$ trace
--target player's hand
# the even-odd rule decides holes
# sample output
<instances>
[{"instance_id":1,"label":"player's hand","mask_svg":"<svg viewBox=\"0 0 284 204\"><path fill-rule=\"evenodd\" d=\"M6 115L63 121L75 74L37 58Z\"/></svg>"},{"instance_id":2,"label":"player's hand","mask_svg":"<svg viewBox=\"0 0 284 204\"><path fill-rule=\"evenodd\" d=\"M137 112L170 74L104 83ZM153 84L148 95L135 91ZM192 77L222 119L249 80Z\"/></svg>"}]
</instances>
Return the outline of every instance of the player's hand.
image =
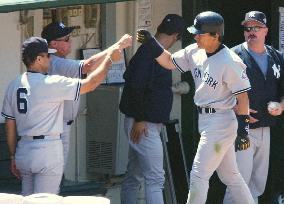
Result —
<instances>
[{"instance_id":1,"label":"player's hand","mask_svg":"<svg viewBox=\"0 0 284 204\"><path fill-rule=\"evenodd\" d=\"M137 30L137 33L136 38L138 42L143 44L144 43L148 42L152 37L151 33L148 31L144 29L141 29Z\"/></svg>"},{"instance_id":2,"label":"player's hand","mask_svg":"<svg viewBox=\"0 0 284 204\"><path fill-rule=\"evenodd\" d=\"M130 136L131 141L135 144L138 144L140 142L141 138L144 134L146 137L148 133L147 132L147 127L145 122L143 121L139 122L134 122L132 128Z\"/></svg>"},{"instance_id":3,"label":"player's hand","mask_svg":"<svg viewBox=\"0 0 284 204\"><path fill-rule=\"evenodd\" d=\"M21 179L21 175L19 170L18 170L16 166L15 159L12 159L11 161L10 168L12 169L10 169L13 175L17 177L19 179Z\"/></svg>"},{"instance_id":4,"label":"player's hand","mask_svg":"<svg viewBox=\"0 0 284 204\"><path fill-rule=\"evenodd\" d=\"M249 123L255 123L259 121L259 120L255 118L250 115L249 118ZM253 109L249 109L250 114L253 113L257 113L257 111Z\"/></svg>"},{"instance_id":5,"label":"player's hand","mask_svg":"<svg viewBox=\"0 0 284 204\"><path fill-rule=\"evenodd\" d=\"M278 102L274 102L270 101L268 104L267 108L270 115L271 114L272 116L276 116L281 115L283 110L282 111L282 107L280 103Z\"/></svg>"},{"instance_id":6,"label":"player's hand","mask_svg":"<svg viewBox=\"0 0 284 204\"><path fill-rule=\"evenodd\" d=\"M238 124L237 137L235 141L235 151L238 151L245 150L250 147L250 141L248 136L249 132L249 115L237 115Z\"/></svg>"},{"instance_id":7,"label":"player's hand","mask_svg":"<svg viewBox=\"0 0 284 204\"><path fill-rule=\"evenodd\" d=\"M235 151L240 151L248 149L250 146L250 141L248 136L237 136L236 140L235 141Z\"/></svg>"},{"instance_id":8,"label":"player's hand","mask_svg":"<svg viewBox=\"0 0 284 204\"><path fill-rule=\"evenodd\" d=\"M126 48L132 46L132 36L131 36L127 34L123 35L117 43L117 44L121 50Z\"/></svg>"},{"instance_id":9,"label":"player's hand","mask_svg":"<svg viewBox=\"0 0 284 204\"><path fill-rule=\"evenodd\" d=\"M108 56L106 56L110 58L112 62L116 62L120 60L121 58L121 48L120 50L119 46L115 45L117 46L113 46L110 50L109 49Z\"/></svg>"}]
</instances>

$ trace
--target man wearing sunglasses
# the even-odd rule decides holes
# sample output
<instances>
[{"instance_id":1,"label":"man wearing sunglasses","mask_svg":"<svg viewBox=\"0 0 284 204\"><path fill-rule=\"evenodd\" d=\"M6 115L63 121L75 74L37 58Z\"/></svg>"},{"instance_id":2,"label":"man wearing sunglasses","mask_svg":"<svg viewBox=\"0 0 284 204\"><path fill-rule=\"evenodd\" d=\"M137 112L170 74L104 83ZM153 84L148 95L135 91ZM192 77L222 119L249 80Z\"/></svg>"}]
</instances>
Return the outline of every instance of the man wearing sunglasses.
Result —
<instances>
[{"instance_id":1,"label":"man wearing sunglasses","mask_svg":"<svg viewBox=\"0 0 284 204\"><path fill-rule=\"evenodd\" d=\"M257 11L251 11L245 14L245 18L241 23L244 29L245 42L232 48L240 57L247 66L247 75L250 81L252 89L248 92L250 104L250 127L249 136L251 144L251 147L246 150L242 151L236 153L237 161L240 172L248 185L256 203L258 203L258 197L262 195L265 189L267 178L269 162L270 142L270 127L276 124L276 117L282 113L284 105L284 90L283 55L272 47L264 44L268 32L266 16L263 12ZM223 204L228 204L232 203L231 192L227 189Z\"/></svg>"},{"instance_id":2,"label":"man wearing sunglasses","mask_svg":"<svg viewBox=\"0 0 284 204\"><path fill-rule=\"evenodd\" d=\"M145 181L145 194L147 204L163 204L163 186L164 182L163 157L163 149L160 135L163 122L168 122L173 100L173 96L171 88L172 84L172 75L171 71L163 69L156 61L152 54L148 46L141 45L131 60L124 75L125 84L120 103L120 110L126 115L124 123L125 131L129 141L129 159L127 169L127 173L122 184L121 193L121 204L132 204L137 203L138 192L142 181ZM171 48L176 41L180 38L185 28L185 22L181 16L174 14L167 14L159 26L155 36L158 42L166 49Z\"/></svg>"},{"instance_id":3,"label":"man wearing sunglasses","mask_svg":"<svg viewBox=\"0 0 284 204\"><path fill-rule=\"evenodd\" d=\"M247 91L251 88L245 72L246 67L238 56L224 45L222 41L224 34L224 19L220 14L210 11L206 11L197 15L192 26L187 29L194 37L196 43L190 45L179 51L172 54L160 46L156 41L147 31L143 30L138 31L138 41L144 43L144 46L151 48L151 52L154 57L161 66L169 70L177 69L182 72L191 71L195 85L195 92L194 101L197 106L199 121L198 120L199 131L201 136L190 174L190 190L188 196L187 204L205 204L206 202L209 185L209 179L216 170L219 177L232 193L233 197L233 203L242 204L253 204L253 199L247 185L238 171L235 154L235 149L234 144L236 140L236 150L244 150L249 147L248 130L248 114L249 112ZM236 110L237 118L233 108L236 104L237 99L240 108Z\"/></svg>"},{"instance_id":4,"label":"man wearing sunglasses","mask_svg":"<svg viewBox=\"0 0 284 204\"><path fill-rule=\"evenodd\" d=\"M74 78L82 78L83 75L89 73L97 68L106 56L108 49L110 49L114 46L119 46L120 49L124 49L130 45L133 39L127 34L122 37L119 41L109 48L97 54L92 56L88 59L84 60L79 60L67 59L66 57L71 51L71 45L72 41L70 36L75 27L66 27L63 23L57 22L52 22L43 28L41 36L48 41L49 47L58 50L55 54L51 55L51 63L47 74L56 75L54 74ZM77 101L65 101L64 106L64 131L61 136L63 144L64 158L64 166L65 168L68 157L70 137L71 125L76 118L78 112L80 99Z\"/></svg>"}]
</instances>

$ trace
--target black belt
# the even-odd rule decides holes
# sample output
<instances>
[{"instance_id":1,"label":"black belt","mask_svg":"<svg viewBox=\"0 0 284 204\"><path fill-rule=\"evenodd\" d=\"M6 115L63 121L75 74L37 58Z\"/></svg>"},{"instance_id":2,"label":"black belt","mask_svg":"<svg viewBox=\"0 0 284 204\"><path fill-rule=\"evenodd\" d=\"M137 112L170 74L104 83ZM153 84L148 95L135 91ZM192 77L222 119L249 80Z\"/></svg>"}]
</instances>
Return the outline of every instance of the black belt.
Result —
<instances>
[{"instance_id":1,"label":"black belt","mask_svg":"<svg viewBox=\"0 0 284 204\"><path fill-rule=\"evenodd\" d=\"M34 140L39 139L44 139L46 137L44 135L40 135L38 136L32 136Z\"/></svg>"},{"instance_id":2,"label":"black belt","mask_svg":"<svg viewBox=\"0 0 284 204\"><path fill-rule=\"evenodd\" d=\"M214 113L217 111L213 108L203 107L197 107L198 111L200 114L205 113Z\"/></svg>"},{"instance_id":3,"label":"black belt","mask_svg":"<svg viewBox=\"0 0 284 204\"><path fill-rule=\"evenodd\" d=\"M68 122L67 120L67 125L71 125L74 121L75 120L69 120Z\"/></svg>"}]
</instances>

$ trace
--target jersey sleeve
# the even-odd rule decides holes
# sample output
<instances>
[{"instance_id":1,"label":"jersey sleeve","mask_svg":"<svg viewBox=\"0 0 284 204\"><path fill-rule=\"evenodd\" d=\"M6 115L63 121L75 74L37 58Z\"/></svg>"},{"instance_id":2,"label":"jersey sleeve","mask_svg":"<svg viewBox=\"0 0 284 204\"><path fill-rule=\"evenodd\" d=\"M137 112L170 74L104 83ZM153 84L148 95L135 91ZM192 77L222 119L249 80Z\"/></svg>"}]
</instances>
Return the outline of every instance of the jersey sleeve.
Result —
<instances>
[{"instance_id":1,"label":"jersey sleeve","mask_svg":"<svg viewBox=\"0 0 284 204\"><path fill-rule=\"evenodd\" d=\"M147 46L141 45L135 54L130 61L128 66L124 74L124 76L127 86L129 97L130 99L131 97L132 113L136 121L141 121L145 120L145 97L149 91L149 88L154 80L155 66L157 66L157 62L155 60L151 55Z\"/></svg>"},{"instance_id":2,"label":"jersey sleeve","mask_svg":"<svg viewBox=\"0 0 284 204\"><path fill-rule=\"evenodd\" d=\"M190 55L188 53L187 55L187 50L185 49L181 49L183 50L180 50L172 54L171 58L173 63L178 70L182 73L189 71L190 71L192 66L189 59L188 59Z\"/></svg>"},{"instance_id":3,"label":"jersey sleeve","mask_svg":"<svg viewBox=\"0 0 284 204\"><path fill-rule=\"evenodd\" d=\"M12 97L13 91L12 93L11 86L13 84L10 84L6 90L4 98L3 103L1 114L4 118L9 119L15 120L15 117L12 106L12 99L13 95Z\"/></svg>"},{"instance_id":4,"label":"jersey sleeve","mask_svg":"<svg viewBox=\"0 0 284 204\"><path fill-rule=\"evenodd\" d=\"M49 70L49 74L52 75L59 75L67 77L75 78L79 78L81 79L83 75L82 73L82 69L84 61L82 60L77 60L61 58L53 55L51 57L51 65Z\"/></svg>"},{"instance_id":5,"label":"jersey sleeve","mask_svg":"<svg viewBox=\"0 0 284 204\"><path fill-rule=\"evenodd\" d=\"M243 62L239 61L235 61L229 65L227 65L223 78L228 87L232 92L235 95L245 92L246 92L251 89L250 83L246 73L246 66Z\"/></svg>"},{"instance_id":6,"label":"jersey sleeve","mask_svg":"<svg viewBox=\"0 0 284 204\"><path fill-rule=\"evenodd\" d=\"M72 100L76 101L79 99L80 93L81 84L81 80L77 78L70 78L62 76L56 75L46 76L45 82L44 82L48 89L49 93L47 97L49 97L56 101L57 100Z\"/></svg>"}]
</instances>

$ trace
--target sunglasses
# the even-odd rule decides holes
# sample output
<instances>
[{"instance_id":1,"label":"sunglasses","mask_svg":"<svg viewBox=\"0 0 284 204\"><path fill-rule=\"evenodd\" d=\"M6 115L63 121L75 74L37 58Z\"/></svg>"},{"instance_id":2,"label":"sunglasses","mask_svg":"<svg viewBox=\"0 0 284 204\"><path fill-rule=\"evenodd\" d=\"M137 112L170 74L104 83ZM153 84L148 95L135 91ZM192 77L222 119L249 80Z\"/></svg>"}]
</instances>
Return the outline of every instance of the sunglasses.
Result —
<instances>
[{"instance_id":1,"label":"sunglasses","mask_svg":"<svg viewBox=\"0 0 284 204\"><path fill-rule=\"evenodd\" d=\"M55 39L55 41L60 41L69 42L70 38L70 35L66 36L65 38L59 39Z\"/></svg>"},{"instance_id":2,"label":"sunglasses","mask_svg":"<svg viewBox=\"0 0 284 204\"><path fill-rule=\"evenodd\" d=\"M257 32L261 29L266 27L256 26L252 26L250 27L244 27L244 31L247 32L252 32L250 31Z\"/></svg>"}]
</instances>

